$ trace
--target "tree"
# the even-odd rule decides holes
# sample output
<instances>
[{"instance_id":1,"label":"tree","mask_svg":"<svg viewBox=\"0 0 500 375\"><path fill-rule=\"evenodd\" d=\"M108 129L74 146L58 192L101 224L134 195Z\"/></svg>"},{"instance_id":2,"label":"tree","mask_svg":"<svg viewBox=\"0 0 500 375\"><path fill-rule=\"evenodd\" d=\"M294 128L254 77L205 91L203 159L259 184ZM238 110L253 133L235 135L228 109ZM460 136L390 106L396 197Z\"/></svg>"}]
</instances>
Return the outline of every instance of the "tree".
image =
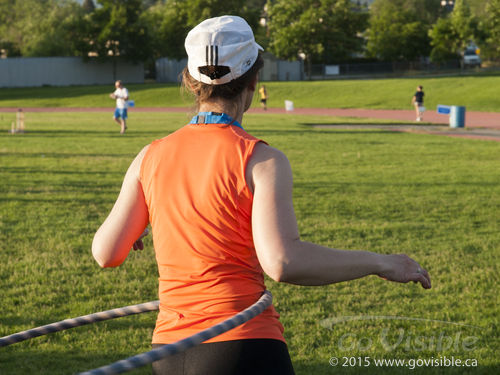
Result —
<instances>
[{"instance_id":1,"label":"tree","mask_svg":"<svg viewBox=\"0 0 500 375\"><path fill-rule=\"evenodd\" d=\"M165 0L142 0L143 5L145 9L147 9L156 5L160 3L164 3Z\"/></svg>"},{"instance_id":2,"label":"tree","mask_svg":"<svg viewBox=\"0 0 500 375\"><path fill-rule=\"evenodd\" d=\"M441 0L405 0L404 8L411 11L416 14L417 19L422 22L430 28L439 18L442 14L443 8L441 4Z\"/></svg>"},{"instance_id":3,"label":"tree","mask_svg":"<svg viewBox=\"0 0 500 375\"><path fill-rule=\"evenodd\" d=\"M187 0L181 1L167 0L164 4L160 3L148 9L148 13L144 16L154 36L153 44L155 49L154 55L158 57L163 56L178 59L186 57L184 46L184 41L190 29L191 29L202 21L208 18L229 14L243 17L254 30L258 27L260 16L265 0Z\"/></svg>"},{"instance_id":4,"label":"tree","mask_svg":"<svg viewBox=\"0 0 500 375\"><path fill-rule=\"evenodd\" d=\"M474 41L477 33L478 25L476 18L472 16L471 10L469 5L466 0L455 0L455 5L452 13L451 14L451 22L458 38L457 37L455 48L459 51L463 51L471 41Z\"/></svg>"},{"instance_id":5,"label":"tree","mask_svg":"<svg viewBox=\"0 0 500 375\"><path fill-rule=\"evenodd\" d=\"M72 24L79 11L79 5L69 0L0 0L0 42L7 51L8 56L19 54L23 56L74 56L72 37Z\"/></svg>"},{"instance_id":6,"label":"tree","mask_svg":"<svg viewBox=\"0 0 500 375\"><path fill-rule=\"evenodd\" d=\"M485 19L482 29L483 29L484 39L485 43L484 54L487 58L496 59L500 59L500 0L490 0L486 6Z\"/></svg>"},{"instance_id":7,"label":"tree","mask_svg":"<svg viewBox=\"0 0 500 375\"><path fill-rule=\"evenodd\" d=\"M311 74L311 63L316 62L322 62L326 63L339 62L349 59L353 54L361 50L362 39L358 36L366 24L366 14L353 11L353 4L348 0L278 0L273 2L268 2L269 30L269 50L279 58L288 59L295 59L300 55L304 56L307 63L309 78Z\"/></svg>"},{"instance_id":8,"label":"tree","mask_svg":"<svg viewBox=\"0 0 500 375\"><path fill-rule=\"evenodd\" d=\"M430 51L428 31L430 27L430 22L434 21L432 14L426 6L426 2L418 2L406 0L376 0L373 4L367 32L367 55L376 58L387 61L395 61L399 60L412 61L421 56L428 56Z\"/></svg>"},{"instance_id":9,"label":"tree","mask_svg":"<svg viewBox=\"0 0 500 375\"><path fill-rule=\"evenodd\" d=\"M80 54L84 57L95 56L98 60L105 61L112 60L115 64L118 58L135 63L141 62L147 59L150 54L150 41L147 28L140 16L143 9L141 0L99 0L100 7L96 7L94 11L81 17L75 26L80 37L75 42Z\"/></svg>"},{"instance_id":10,"label":"tree","mask_svg":"<svg viewBox=\"0 0 500 375\"><path fill-rule=\"evenodd\" d=\"M468 1L472 15L477 18L483 18L487 17L488 9L488 4L492 2L492 0L468 0Z\"/></svg>"},{"instance_id":11,"label":"tree","mask_svg":"<svg viewBox=\"0 0 500 375\"><path fill-rule=\"evenodd\" d=\"M479 34L478 21L472 14L469 6L466 0L456 0L453 10L449 16L439 19L429 33L431 40L432 51L431 52L431 60L435 62L443 61L452 57L458 57L470 43L478 39Z\"/></svg>"},{"instance_id":12,"label":"tree","mask_svg":"<svg viewBox=\"0 0 500 375\"><path fill-rule=\"evenodd\" d=\"M4 57L7 56L19 56L20 54L19 46L13 41L12 35L12 29L13 19L11 10L15 5L15 0L0 0L0 56Z\"/></svg>"},{"instance_id":13,"label":"tree","mask_svg":"<svg viewBox=\"0 0 500 375\"><path fill-rule=\"evenodd\" d=\"M82 4L82 7L86 14L91 13L95 10L95 5L93 1L94 0L84 0Z\"/></svg>"},{"instance_id":14,"label":"tree","mask_svg":"<svg viewBox=\"0 0 500 375\"><path fill-rule=\"evenodd\" d=\"M458 37L455 32L455 30L450 18L440 18L429 33L432 48L430 56L431 61L438 63L457 58L458 56L455 45Z\"/></svg>"}]
</instances>

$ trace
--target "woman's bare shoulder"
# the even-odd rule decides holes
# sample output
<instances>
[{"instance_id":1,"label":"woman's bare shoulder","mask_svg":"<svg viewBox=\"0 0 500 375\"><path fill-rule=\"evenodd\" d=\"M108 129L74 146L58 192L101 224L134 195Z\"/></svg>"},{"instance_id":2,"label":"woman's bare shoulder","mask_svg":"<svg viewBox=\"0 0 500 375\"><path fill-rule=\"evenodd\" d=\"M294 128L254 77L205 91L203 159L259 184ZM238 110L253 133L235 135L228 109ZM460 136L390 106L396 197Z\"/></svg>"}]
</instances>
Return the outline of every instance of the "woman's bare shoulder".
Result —
<instances>
[{"instance_id":1,"label":"woman's bare shoulder","mask_svg":"<svg viewBox=\"0 0 500 375\"><path fill-rule=\"evenodd\" d=\"M281 163L285 162L288 163L288 159L284 153L280 150L262 142L259 142L255 147L254 151L251 158L250 162L256 163L269 162Z\"/></svg>"},{"instance_id":2,"label":"woman's bare shoulder","mask_svg":"<svg viewBox=\"0 0 500 375\"><path fill-rule=\"evenodd\" d=\"M284 153L278 149L270 146L264 143L258 143L256 146L247 166L246 171L246 177L247 183L253 193L257 182L271 181L281 177L291 176L290 164L288 159Z\"/></svg>"},{"instance_id":3,"label":"woman's bare shoulder","mask_svg":"<svg viewBox=\"0 0 500 375\"><path fill-rule=\"evenodd\" d=\"M138 153L132 162L129 168L127 173L136 176L138 179L140 175L142 162L146 154L150 147L150 145L147 145Z\"/></svg>"}]
</instances>

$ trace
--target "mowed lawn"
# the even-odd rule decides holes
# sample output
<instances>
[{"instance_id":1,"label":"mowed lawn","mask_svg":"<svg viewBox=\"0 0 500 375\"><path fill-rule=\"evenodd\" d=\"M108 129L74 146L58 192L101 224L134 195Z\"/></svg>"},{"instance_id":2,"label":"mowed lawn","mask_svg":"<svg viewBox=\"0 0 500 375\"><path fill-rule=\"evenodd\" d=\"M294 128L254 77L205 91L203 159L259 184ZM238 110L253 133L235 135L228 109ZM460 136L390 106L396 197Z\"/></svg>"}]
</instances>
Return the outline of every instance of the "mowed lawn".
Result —
<instances>
[{"instance_id":1,"label":"mowed lawn","mask_svg":"<svg viewBox=\"0 0 500 375\"><path fill-rule=\"evenodd\" d=\"M423 85L425 94L425 104L428 110L435 110L438 104L465 106L468 111L500 112L500 104L498 100L498 88L500 84L500 73L494 72L487 74L476 74L447 77L427 77L317 81L285 82L261 82L266 85L269 97L268 103L269 107L284 108L284 100L292 100L296 108L358 108L381 109L403 109L412 110L411 99L416 90L416 85ZM112 107L114 103L107 95L114 90L113 85L93 86L48 87L28 88L0 88L0 107ZM189 107L192 99L185 93L179 95L181 91L178 84L128 84L123 76L126 86L129 90L131 99L135 101L136 107ZM253 103L258 107L258 99Z\"/></svg>"},{"instance_id":2,"label":"mowed lawn","mask_svg":"<svg viewBox=\"0 0 500 375\"><path fill-rule=\"evenodd\" d=\"M249 115L244 118L245 129L288 154L294 173L294 202L302 239L337 248L371 250L383 253L408 253L430 271L434 288L427 290L413 284L393 284L374 276L352 282L322 287L300 287L267 281L283 323L296 374L492 374L500 372L498 329L498 261L500 238L500 143L493 142L365 129L337 130L311 128L310 123L346 123L345 119L288 115ZM26 113L27 134L8 134L14 114L0 113L0 240L3 246L0 256L0 336L76 316L157 299L157 272L150 238L143 252L132 252L124 264L116 269L100 269L91 256L91 241L96 230L111 209L128 165L144 145L177 129L188 120L187 114L132 113L128 133L121 137L109 113ZM156 313L147 313L68 330L0 348L0 374L69 374L94 368L150 349L150 340ZM404 360L406 365L376 367L377 359ZM132 373L147 374L151 371L146 367ZM456 365L456 360L467 361L468 366Z\"/></svg>"}]
</instances>

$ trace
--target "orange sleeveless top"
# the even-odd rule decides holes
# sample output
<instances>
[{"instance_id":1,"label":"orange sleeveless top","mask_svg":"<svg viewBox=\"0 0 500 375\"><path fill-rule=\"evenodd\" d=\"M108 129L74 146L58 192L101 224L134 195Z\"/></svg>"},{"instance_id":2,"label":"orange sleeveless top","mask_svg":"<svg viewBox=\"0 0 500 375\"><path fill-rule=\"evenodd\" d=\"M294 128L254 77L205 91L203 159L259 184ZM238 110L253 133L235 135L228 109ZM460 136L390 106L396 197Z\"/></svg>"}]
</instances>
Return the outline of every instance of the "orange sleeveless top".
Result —
<instances>
[{"instance_id":1,"label":"orange sleeveless top","mask_svg":"<svg viewBox=\"0 0 500 375\"><path fill-rule=\"evenodd\" d=\"M140 178L148 207L159 274L159 288L160 308L153 336L153 343L158 344L172 343L219 323L256 302L265 290L263 272L257 258L252 236L251 217L253 196L246 183L245 168L258 140L237 126L224 124L189 124L164 138L153 142L146 153L141 166ZM213 342L256 338L284 340L279 315L272 306L245 324L206 342Z\"/></svg>"}]
</instances>

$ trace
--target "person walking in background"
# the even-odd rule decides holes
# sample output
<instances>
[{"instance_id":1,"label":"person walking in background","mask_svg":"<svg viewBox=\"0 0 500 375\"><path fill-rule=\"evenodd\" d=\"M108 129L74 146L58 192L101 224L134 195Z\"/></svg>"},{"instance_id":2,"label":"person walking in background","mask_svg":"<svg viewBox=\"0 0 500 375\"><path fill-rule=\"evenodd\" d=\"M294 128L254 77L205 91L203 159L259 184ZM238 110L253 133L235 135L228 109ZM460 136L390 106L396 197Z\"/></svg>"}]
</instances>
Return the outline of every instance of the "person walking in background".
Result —
<instances>
[{"instance_id":1,"label":"person walking in background","mask_svg":"<svg viewBox=\"0 0 500 375\"><path fill-rule=\"evenodd\" d=\"M416 121L419 122L423 120L423 112L425 111L424 102L424 97L423 86L419 85L412 99L412 104L414 105L416 113Z\"/></svg>"},{"instance_id":2,"label":"person walking in background","mask_svg":"<svg viewBox=\"0 0 500 375\"><path fill-rule=\"evenodd\" d=\"M117 80L115 83L115 91L109 95L111 98L116 100L116 106L113 119L119 124L121 128L120 133L124 134L127 128L126 123L127 117L127 106L128 108L127 102L129 98L129 94L127 89L123 85L121 80Z\"/></svg>"},{"instance_id":3,"label":"person walking in background","mask_svg":"<svg viewBox=\"0 0 500 375\"><path fill-rule=\"evenodd\" d=\"M116 267L123 263L132 248L142 249L145 228L151 223L159 277L160 309L153 334L153 347L175 342L221 322L254 303L266 290L264 272L276 281L300 285L325 285L375 275L387 280L404 283L419 282L426 289L431 287L429 273L415 261L403 254L379 254L367 251L352 251L329 248L301 240L292 201L292 172L289 161L283 153L245 131L242 124L243 116L251 105L258 83L258 73L264 64L252 31L245 20L236 16L223 16L205 20L188 33L185 43L189 63L182 73L182 84L195 95L198 112L187 125L143 148L131 164L125 176L120 193L111 212L96 233L92 245L93 256L101 267ZM277 311L272 306L246 323L186 351L154 362L153 374L197 374L212 375L229 374L292 375L294 371Z\"/></svg>"},{"instance_id":4,"label":"person walking in background","mask_svg":"<svg viewBox=\"0 0 500 375\"><path fill-rule=\"evenodd\" d=\"M261 107L265 110L267 110L267 102L268 96L267 91L265 85L261 85L260 89L259 90L260 99Z\"/></svg>"}]
</instances>

